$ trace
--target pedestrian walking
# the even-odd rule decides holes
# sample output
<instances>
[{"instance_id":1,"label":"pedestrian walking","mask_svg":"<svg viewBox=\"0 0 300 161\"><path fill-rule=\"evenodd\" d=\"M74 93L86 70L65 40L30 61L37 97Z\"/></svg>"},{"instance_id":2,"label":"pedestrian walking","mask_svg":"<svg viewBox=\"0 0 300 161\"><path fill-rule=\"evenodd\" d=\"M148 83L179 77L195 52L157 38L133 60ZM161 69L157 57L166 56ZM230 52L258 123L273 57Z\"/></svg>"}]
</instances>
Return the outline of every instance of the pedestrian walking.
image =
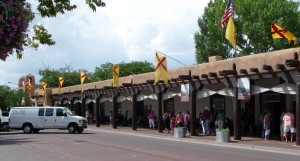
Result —
<instances>
[{"instance_id":1,"label":"pedestrian walking","mask_svg":"<svg viewBox=\"0 0 300 161\"><path fill-rule=\"evenodd\" d=\"M190 114L188 110L187 109L184 115L184 127L185 125L187 135L189 135L190 129Z\"/></svg>"},{"instance_id":2,"label":"pedestrian walking","mask_svg":"<svg viewBox=\"0 0 300 161\"><path fill-rule=\"evenodd\" d=\"M174 129L176 126L176 121L175 117L171 117L170 123L171 135L174 135Z\"/></svg>"},{"instance_id":3,"label":"pedestrian walking","mask_svg":"<svg viewBox=\"0 0 300 161\"><path fill-rule=\"evenodd\" d=\"M263 120L265 132L265 140L269 140L270 139L270 135L269 137L270 134L270 130L271 132L270 128L270 124L272 117L271 119L271 114L267 109L267 113L265 115Z\"/></svg>"},{"instance_id":4,"label":"pedestrian walking","mask_svg":"<svg viewBox=\"0 0 300 161\"><path fill-rule=\"evenodd\" d=\"M183 127L184 126L183 121L183 117L181 113L181 111L179 111L175 119L176 119L176 125L180 127Z\"/></svg>"},{"instance_id":5,"label":"pedestrian walking","mask_svg":"<svg viewBox=\"0 0 300 161\"><path fill-rule=\"evenodd\" d=\"M165 131L167 133L169 133L170 123L170 116L169 111L166 111L163 116L164 121Z\"/></svg>"},{"instance_id":6,"label":"pedestrian walking","mask_svg":"<svg viewBox=\"0 0 300 161\"><path fill-rule=\"evenodd\" d=\"M149 128L154 130L155 124L154 125L155 116L153 111L151 111L148 115L149 124Z\"/></svg>"},{"instance_id":7,"label":"pedestrian walking","mask_svg":"<svg viewBox=\"0 0 300 161\"><path fill-rule=\"evenodd\" d=\"M293 132L295 131L294 128L294 116L291 112L287 112L283 117L283 121L284 127L283 126L284 134L284 139L287 143L288 141L288 132L291 132L291 143L293 140Z\"/></svg>"},{"instance_id":8,"label":"pedestrian walking","mask_svg":"<svg viewBox=\"0 0 300 161\"><path fill-rule=\"evenodd\" d=\"M200 126L199 124L200 128L199 126L199 131L202 129L202 134L205 135L205 128L203 118L203 114L201 111L199 114L199 118ZM200 133L201 132L199 132L199 133Z\"/></svg>"},{"instance_id":9,"label":"pedestrian walking","mask_svg":"<svg viewBox=\"0 0 300 161\"><path fill-rule=\"evenodd\" d=\"M205 135L210 135L210 124L212 117L211 113L208 109L208 107L205 107L205 109L203 113L203 118L205 130Z\"/></svg>"}]
</instances>

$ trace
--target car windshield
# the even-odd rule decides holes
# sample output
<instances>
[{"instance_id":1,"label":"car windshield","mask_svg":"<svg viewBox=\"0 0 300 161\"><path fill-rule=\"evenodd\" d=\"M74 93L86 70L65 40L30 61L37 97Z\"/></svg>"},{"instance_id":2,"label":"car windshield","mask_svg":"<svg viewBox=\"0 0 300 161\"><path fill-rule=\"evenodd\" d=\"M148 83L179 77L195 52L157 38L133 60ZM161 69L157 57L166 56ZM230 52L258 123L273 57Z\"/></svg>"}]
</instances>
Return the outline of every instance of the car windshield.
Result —
<instances>
[{"instance_id":1,"label":"car windshield","mask_svg":"<svg viewBox=\"0 0 300 161\"><path fill-rule=\"evenodd\" d=\"M64 110L69 114L67 115L74 116L74 115L68 108L64 108Z\"/></svg>"}]
</instances>

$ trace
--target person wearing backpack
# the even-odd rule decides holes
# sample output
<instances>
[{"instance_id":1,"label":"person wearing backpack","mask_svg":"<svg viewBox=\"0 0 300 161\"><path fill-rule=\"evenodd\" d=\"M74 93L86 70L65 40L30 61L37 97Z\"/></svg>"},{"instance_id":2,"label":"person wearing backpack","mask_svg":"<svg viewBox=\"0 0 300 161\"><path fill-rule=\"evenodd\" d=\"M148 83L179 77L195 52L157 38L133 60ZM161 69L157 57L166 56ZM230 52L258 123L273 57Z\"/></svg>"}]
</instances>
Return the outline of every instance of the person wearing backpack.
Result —
<instances>
[{"instance_id":1,"label":"person wearing backpack","mask_svg":"<svg viewBox=\"0 0 300 161\"><path fill-rule=\"evenodd\" d=\"M163 116L164 124L165 128L165 132L168 133L169 133L170 121L170 116L169 111L166 111Z\"/></svg>"}]
</instances>

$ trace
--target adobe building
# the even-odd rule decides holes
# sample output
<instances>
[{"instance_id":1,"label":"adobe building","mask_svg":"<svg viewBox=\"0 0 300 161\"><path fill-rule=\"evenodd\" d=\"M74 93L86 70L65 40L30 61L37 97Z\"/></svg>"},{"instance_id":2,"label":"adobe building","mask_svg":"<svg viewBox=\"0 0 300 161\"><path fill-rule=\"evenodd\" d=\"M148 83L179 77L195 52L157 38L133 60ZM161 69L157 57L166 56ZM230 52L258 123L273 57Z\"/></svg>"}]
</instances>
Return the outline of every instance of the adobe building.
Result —
<instances>
[{"instance_id":1,"label":"adobe building","mask_svg":"<svg viewBox=\"0 0 300 161\"><path fill-rule=\"evenodd\" d=\"M19 78L18 83L18 89L28 93L29 98L33 98L30 100L30 104L33 106L37 106L36 101L34 98L35 93L34 92L36 91L34 90L38 88L38 86L35 81L35 76L30 73L26 75ZM31 89L27 88L26 85L26 84L28 81L31 85ZM25 101L23 97L21 104L23 106L25 105Z\"/></svg>"},{"instance_id":2,"label":"adobe building","mask_svg":"<svg viewBox=\"0 0 300 161\"><path fill-rule=\"evenodd\" d=\"M68 107L78 115L85 116L87 109L95 120L97 128L104 121L106 116L112 111L112 120L113 128L117 128L117 120L118 114L122 114L128 110L129 114L128 118L132 120L132 129L136 131L138 119L147 117L148 112L153 110L157 117L158 125L158 131L162 133L162 126L163 122L162 117L163 113L168 110L176 114L180 111L190 110L191 116L191 135L196 135L196 123L200 113L207 107L214 113L224 111L225 118L232 120L234 125L234 140L241 140L242 131L240 124L247 118L247 122L252 125L253 132L258 132L261 127L261 115L266 108L271 112L273 117L272 134L274 138L280 137L280 117L283 112L291 111L296 115L297 131L296 144L300 146L300 120L298 116L300 115L300 78L299 61L300 47L282 50L222 60L218 56L210 57L208 63L194 65L168 70L169 78L169 84L165 85L162 81L154 85L155 72L129 76L120 78L118 88L112 86L112 80L108 80L84 84L84 91L82 94L80 85L66 87L62 87L60 95L57 88L47 89L45 97L42 96L42 91L37 89L35 97L37 105L43 106L47 105L62 106ZM185 101L181 101L181 94L182 88L188 89L188 96Z\"/></svg>"}]
</instances>

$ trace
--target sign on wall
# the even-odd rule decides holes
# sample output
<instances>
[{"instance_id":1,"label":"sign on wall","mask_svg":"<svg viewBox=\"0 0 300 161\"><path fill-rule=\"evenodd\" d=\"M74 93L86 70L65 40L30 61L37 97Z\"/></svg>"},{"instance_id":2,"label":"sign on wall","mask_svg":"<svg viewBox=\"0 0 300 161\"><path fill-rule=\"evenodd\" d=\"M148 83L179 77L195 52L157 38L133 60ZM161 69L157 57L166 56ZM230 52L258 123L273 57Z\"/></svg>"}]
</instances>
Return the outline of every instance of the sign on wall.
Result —
<instances>
[{"instance_id":1,"label":"sign on wall","mask_svg":"<svg viewBox=\"0 0 300 161\"><path fill-rule=\"evenodd\" d=\"M250 99L250 79L247 77L243 78L238 78L238 99L241 100L245 100Z\"/></svg>"},{"instance_id":2,"label":"sign on wall","mask_svg":"<svg viewBox=\"0 0 300 161\"><path fill-rule=\"evenodd\" d=\"M188 102L189 100L189 84L181 84L181 102Z\"/></svg>"}]
</instances>

